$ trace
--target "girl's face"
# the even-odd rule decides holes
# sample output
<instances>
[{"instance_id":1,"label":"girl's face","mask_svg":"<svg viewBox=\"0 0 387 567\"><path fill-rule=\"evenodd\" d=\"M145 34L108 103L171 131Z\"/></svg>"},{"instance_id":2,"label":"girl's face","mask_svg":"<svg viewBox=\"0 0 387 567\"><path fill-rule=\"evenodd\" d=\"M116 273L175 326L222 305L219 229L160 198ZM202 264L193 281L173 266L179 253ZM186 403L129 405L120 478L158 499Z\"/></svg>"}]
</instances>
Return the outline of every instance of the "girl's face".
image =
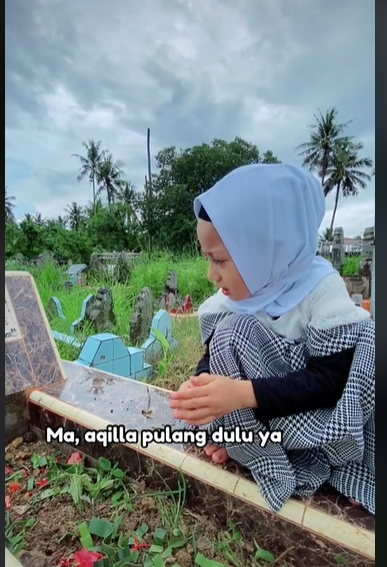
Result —
<instances>
[{"instance_id":1,"label":"girl's face","mask_svg":"<svg viewBox=\"0 0 387 567\"><path fill-rule=\"evenodd\" d=\"M233 301L240 301L249 298L251 294L249 292L235 265L212 223L199 219L197 225L197 234L203 255L209 260L208 279L214 283L217 288L221 289L223 293Z\"/></svg>"}]
</instances>

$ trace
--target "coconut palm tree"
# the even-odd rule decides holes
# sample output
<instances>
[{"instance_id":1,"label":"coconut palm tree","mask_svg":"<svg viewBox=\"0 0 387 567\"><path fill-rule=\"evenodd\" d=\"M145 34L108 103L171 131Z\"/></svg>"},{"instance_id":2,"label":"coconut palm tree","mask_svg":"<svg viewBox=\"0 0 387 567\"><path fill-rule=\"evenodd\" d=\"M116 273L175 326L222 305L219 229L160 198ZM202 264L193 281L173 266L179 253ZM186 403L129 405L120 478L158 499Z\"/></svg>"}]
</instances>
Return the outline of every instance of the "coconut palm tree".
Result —
<instances>
[{"instance_id":1,"label":"coconut palm tree","mask_svg":"<svg viewBox=\"0 0 387 567\"><path fill-rule=\"evenodd\" d=\"M332 242L333 238L333 234L329 227L326 227L319 235L318 240L319 250L322 255L325 256L330 253L330 246Z\"/></svg>"},{"instance_id":2,"label":"coconut palm tree","mask_svg":"<svg viewBox=\"0 0 387 567\"><path fill-rule=\"evenodd\" d=\"M58 215L55 220L56 224L62 228L65 229L67 226L67 219L61 215Z\"/></svg>"},{"instance_id":3,"label":"coconut palm tree","mask_svg":"<svg viewBox=\"0 0 387 567\"><path fill-rule=\"evenodd\" d=\"M27 223L34 223L35 219L33 214L31 213L26 213L22 218L22 222Z\"/></svg>"},{"instance_id":4,"label":"coconut palm tree","mask_svg":"<svg viewBox=\"0 0 387 567\"><path fill-rule=\"evenodd\" d=\"M348 138L336 144L336 151L332 158L332 163L326 170L326 176L324 186L324 194L326 196L335 190L335 199L330 228L330 234L333 234L333 230L340 194L344 197L357 196L359 189L365 189L372 176L363 169L373 167L373 161L367 157L359 157L359 153L364 147L362 143L354 143Z\"/></svg>"},{"instance_id":5,"label":"coconut palm tree","mask_svg":"<svg viewBox=\"0 0 387 567\"><path fill-rule=\"evenodd\" d=\"M71 205L68 205L65 210L66 214L66 222L71 230L78 230L82 224L84 220L84 216L82 207L75 202L72 202Z\"/></svg>"},{"instance_id":6,"label":"coconut palm tree","mask_svg":"<svg viewBox=\"0 0 387 567\"><path fill-rule=\"evenodd\" d=\"M301 150L299 155L303 157L303 166L312 171L316 171L321 179L321 182L324 187L327 169L331 164L332 159L335 154L335 150L337 145L348 139L348 137L342 137L342 134L352 121L341 123L337 119L338 112L334 107L326 111L324 115L319 110L319 115L314 115L315 119L315 124L308 126L313 129L309 141L296 147L296 150Z\"/></svg>"},{"instance_id":7,"label":"coconut palm tree","mask_svg":"<svg viewBox=\"0 0 387 567\"><path fill-rule=\"evenodd\" d=\"M136 207L138 199L138 195L137 191L135 187L132 183L128 181L124 181L121 186L118 193L118 198L125 206L127 208L129 217L132 222L135 221L139 222L139 218L136 211Z\"/></svg>"},{"instance_id":8,"label":"coconut palm tree","mask_svg":"<svg viewBox=\"0 0 387 567\"><path fill-rule=\"evenodd\" d=\"M96 171L96 178L98 185L97 195L100 195L104 191L106 191L107 200L109 205L114 203L115 199L120 193L125 183L124 179L124 173L121 168L123 164L119 161L115 161L112 154L104 152L101 162L100 162Z\"/></svg>"},{"instance_id":9,"label":"coconut palm tree","mask_svg":"<svg viewBox=\"0 0 387 567\"><path fill-rule=\"evenodd\" d=\"M8 195L8 188L9 187L5 186L5 223L11 223L15 222L14 210L13 210L15 206L14 202L16 197Z\"/></svg>"},{"instance_id":10,"label":"coconut palm tree","mask_svg":"<svg viewBox=\"0 0 387 567\"><path fill-rule=\"evenodd\" d=\"M96 197L96 183L97 171L103 157L103 150L101 150L101 141L96 142L93 140L89 140L86 142L81 142L86 151L86 157L77 154L73 154L73 157L75 157L80 161L81 165L77 178L78 183L86 177L87 177L92 187L93 195L93 205L95 205Z\"/></svg>"},{"instance_id":11,"label":"coconut palm tree","mask_svg":"<svg viewBox=\"0 0 387 567\"><path fill-rule=\"evenodd\" d=\"M36 213L33 218L34 221L36 225L42 228L47 225L47 219L43 217L41 213Z\"/></svg>"},{"instance_id":12,"label":"coconut palm tree","mask_svg":"<svg viewBox=\"0 0 387 567\"><path fill-rule=\"evenodd\" d=\"M332 242L333 233L329 227L326 227L323 231L319 236L319 242L322 244L327 244Z\"/></svg>"}]
</instances>

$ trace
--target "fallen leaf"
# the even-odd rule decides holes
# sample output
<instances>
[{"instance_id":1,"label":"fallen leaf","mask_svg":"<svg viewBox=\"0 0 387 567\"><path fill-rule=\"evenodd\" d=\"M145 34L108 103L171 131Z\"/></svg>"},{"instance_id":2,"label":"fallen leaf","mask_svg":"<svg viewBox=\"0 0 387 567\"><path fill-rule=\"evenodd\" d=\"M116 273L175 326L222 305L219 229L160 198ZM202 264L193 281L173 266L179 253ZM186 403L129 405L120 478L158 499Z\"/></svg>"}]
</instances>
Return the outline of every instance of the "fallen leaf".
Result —
<instances>
[{"instance_id":1,"label":"fallen leaf","mask_svg":"<svg viewBox=\"0 0 387 567\"><path fill-rule=\"evenodd\" d=\"M45 487L48 483L48 479L46 478L41 480L36 481L36 486L40 488Z\"/></svg>"},{"instance_id":2,"label":"fallen leaf","mask_svg":"<svg viewBox=\"0 0 387 567\"><path fill-rule=\"evenodd\" d=\"M5 496L5 510L6 510L10 509L11 505L11 501L10 496Z\"/></svg>"},{"instance_id":3,"label":"fallen leaf","mask_svg":"<svg viewBox=\"0 0 387 567\"><path fill-rule=\"evenodd\" d=\"M21 505L18 505L13 507L13 512L19 515L20 516L22 516L29 510L30 506L29 504L25 504Z\"/></svg>"},{"instance_id":4,"label":"fallen leaf","mask_svg":"<svg viewBox=\"0 0 387 567\"><path fill-rule=\"evenodd\" d=\"M72 464L78 464L82 461L82 457L80 453L79 452L75 452L73 453L72 453L67 462L67 464L71 465Z\"/></svg>"},{"instance_id":5,"label":"fallen leaf","mask_svg":"<svg viewBox=\"0 0 387 567\"><path fill-rule=\"evenodd\" d=\"M10 484L9 489L11 493L12 495L20 489L20 487L19 483L15 483L17 482Z\"/></svg>"},{"instance_id":6,"label":"fallen leaf","mask_svg":"<svg viewBox=\"0 0 387 567\"><path fill-rule=\"evenodd\" d=\"M8 475L12 473L12 471L6 464L5 466L5 475Z\"/></svg>"},{"instance_id":7,"label":"fallen leaf","mask_svg":"<svg viewBox=\"0 0 387 567\"><path fill-rule=\"evenodd\" d=\"M103 558L103 555L97 552L90 551L86 549L82 549L81 551L77 551L74 555L74 559L77 563L77 567L93 567L94 562L98 560Z\"/></svg>"},{"instance_id":8,"label":"fallen leaf","mask_svg":"<svg viewBox=\"0 0 387 567\"><path fill-rule=\"evenodd\" d=\"M11 443L6 446L6 450L19 448L18 447L23 444L23 438L21 437L17 437L19 438L15 438Z\"/></svg>"}]
</instances>

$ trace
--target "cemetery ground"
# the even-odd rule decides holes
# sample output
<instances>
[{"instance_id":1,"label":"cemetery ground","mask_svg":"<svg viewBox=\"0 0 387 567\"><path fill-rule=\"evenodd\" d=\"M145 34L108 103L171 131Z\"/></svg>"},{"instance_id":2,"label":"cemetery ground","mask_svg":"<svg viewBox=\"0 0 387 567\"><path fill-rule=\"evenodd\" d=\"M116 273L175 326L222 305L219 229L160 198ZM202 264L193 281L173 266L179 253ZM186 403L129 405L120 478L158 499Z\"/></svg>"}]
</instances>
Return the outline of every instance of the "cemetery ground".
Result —
<instances>
[{"instance_id":1,"label":"cemetery ground","mask_svg":"<svg viewBox=\"0 0 387 567\"><path fill-rule=\"evenodd\" d=\"M132 479L122 470L103 458L96 462L86 464L78 452L65 456L61 451L31 438L17 439L5 449L5 522L6 544L14 554L20 553L19 557L24 567L128 567L132 566L151 567L220 567L224 566L247 567L274 564L274 555L253 543L244 542L231 520L225 530L219 532L219 527L206 516L185 506L185 486L183 477L176 490L171 490L162 482L150 484L146 478ZM280 566L291 565L280 559L275 564ZM111 557L111 561L101 559L105 554Z\"/></svg>"},{"instance_id":2,"label":"cemetery ground","mask_svg":"<svg viewBox=\"0 0 387 567\"><path fill-rule=\"evenodd\" d=\"M173 491L162 479L135 478L106 459L86 460L77 452L47 445L29 433L23 438L16 439L5 448L5 484L6 544L14 554L20 553L20 559L24 567L161 567L257 567L267 565L282 567L314 564L314 559L300 542L299 548L288 547L278 538L269 537L257 527L255 541L245 541L230 517L220 526L202 509L196 509L188 497L183 476ZM168 270L176 270L180 295L190 294L195 307L215 290L206 278L207 263L201 258L176 261L165 256L150 262L145 262L133 269L127 284L117 284L106 275L103 280L87 282L87 287L75 286L70 290L64 289L62 272L50 263L32 270L44 307L52 295L60 299L66 319L50 319L51 328L68 334L69 323L79 317L81 305L86 296L104 286L112 290L117 322L112 332L122 337L129 347L129 322L134 300L142 287L150 287L155 298L162 295ZM154 384L172 390L191 375L202 353L197 318L173 318L173 333L180 345L174 353L168 353L165 362L152 380ZM62 358L69 361L77 359L80 350L59 342L58 349ZM325 557L321 565L346 565L345 556ZM85 327L77 338L81 341L93 332Z\"/></svg>"},{"instance_id":3,"label":"cemetery ground","mask_svg":"<svg viewBox=\"0 0 387 567\"><path fill-rule=\"evenodd\" d=\"M162 296L168 271L172 269L176 272L179 291L182 296L189 294L196 308L216 290L207 278L207 261L200 257L180 259L181 260L164 255L149 261L145 260L134 267L126 284L117 284L114 278L107 275L102 279L92 281L86 286L76 286L67 291L63 285L63 273L50 263L32 271L44 306L46 306L51 296L56 296L60 300L66 320L56 317L50 319L51 328L68 335L70 323L79 317L82 302L88 294L94 294L103 286L109 287L112 291L116 321L112 332L121 337L126 345L130 347L129 330L129 322L135 300L140 290L149 286L155 299ZM152 381L156 385L170 390L177 389L181 383L189 377L202 355L202 348L197 318L178 317L173 319L173 335L179 343L178 351L169 353L162 371L157 372ZM57 346L62 359L72 361L77 359L80 349L58 341ZM360 261L358 257L347 257L343 267L343 275L349 276L357 274ZM77 334L77 339L81 342L94 332L85 325L82 332ZM11 266L7 269L17 269ZM22 266L18 269L26 269Z\"/></svg>"},{"instance_id":4,"label":"cemetery ground","mask_svg":"<svg viewBox=\"0 0 387 567\"><path fill-rule=\"evenodd\" d=\"M103 286L109 287L112 291L116 323L111 331L122 338L126 346L130 346L129 323L135 300L140 290L149 286L155 300L163 295L167 274L172 268L177 274L178 286L182 296L189 294L195 306L199 305L203 300L214 292L214 287L207 281L207 262L202 258L182 260L176 263L166 256L152 262L145 261L133 270L127 284L118 284L107 275L102 279L89 282L87 286L76 286L68 291L63 287L63 274L50 263L33 272L43 305L46 306L51 296L56 296L60 300L66 320L56 317L50 319L51 328L68 335L70 323L79 317L82 302L88 294L94 294ZM186 380L194 369L202 354L198 324L195 317L178 317L173 319L173 334L179 343L178 351L168 353L164 371L157 372L151 382L158 386L168 389L177 389L182 381ZM77 359L80 349L58 341L57 346L62 359L72 361ZM81 342L94 332L86 324L76 338Z\"/></svg>"}]
</instances>

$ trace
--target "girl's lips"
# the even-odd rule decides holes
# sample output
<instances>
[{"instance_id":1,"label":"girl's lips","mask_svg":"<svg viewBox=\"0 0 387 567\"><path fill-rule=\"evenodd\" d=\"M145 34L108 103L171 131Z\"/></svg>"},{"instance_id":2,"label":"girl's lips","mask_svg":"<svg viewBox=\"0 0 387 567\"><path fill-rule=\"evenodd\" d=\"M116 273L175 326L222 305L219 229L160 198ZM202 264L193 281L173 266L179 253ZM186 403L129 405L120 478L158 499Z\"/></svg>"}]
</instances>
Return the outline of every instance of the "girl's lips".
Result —
<instances>
[{"instance_id":1,"label":"girl's lips","mask_svg":"<svg viewBox=\"0 0 387 567\"><path fill-rule=\"evenodd\" d=\"M223 289L222 287L222 293L227 296L228 294L229 296L229 291L227 289Z\"/></svg>"}]
</instances>

